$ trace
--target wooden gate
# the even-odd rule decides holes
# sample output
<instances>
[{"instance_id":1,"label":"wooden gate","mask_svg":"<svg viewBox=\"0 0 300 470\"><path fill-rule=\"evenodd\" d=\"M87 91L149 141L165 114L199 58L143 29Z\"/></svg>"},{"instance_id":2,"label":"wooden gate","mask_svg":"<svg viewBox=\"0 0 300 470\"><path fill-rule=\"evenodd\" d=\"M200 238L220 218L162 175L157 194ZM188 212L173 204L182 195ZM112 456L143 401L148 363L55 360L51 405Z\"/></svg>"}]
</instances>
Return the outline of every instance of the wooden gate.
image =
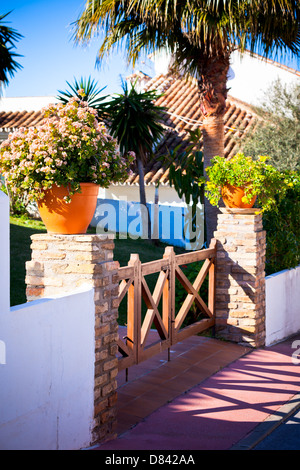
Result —
<instances>
[{"instance_id":1,"label":"wooden gate","mask_svg":"<svg viewBox=\"0 0 300 470\"><path fill-rule=\"evenodd\" d=\"M138 254L132 254L128 266L119 268L120 285L119 290L119 299L120 303L127 294L127 329L126 336L118 339L119 359L119 370L126 369L132 365L137 364L166 349L189 336L202 332L214 325L215 277L216 243L214 239L208 249L176 255L172 247L167 247L162 259L141 264ZM187 277L183 271L183 267L196 262L201 267L193 283ZM176 288L176 278L186 292L186 298L176 312L175 294ZM186 326L185 321L194 302L198 308L202 318ZM155 287L151 293L145 277L154 273L159 273ZM208 293L206 303L201 297L199 291L204 281L208 276ZM154 326L157 333L157 338L154 342L149 340L149 333ZM147 310L142 314L142 306L143 300Z\"/></svg>"}]
</instances>

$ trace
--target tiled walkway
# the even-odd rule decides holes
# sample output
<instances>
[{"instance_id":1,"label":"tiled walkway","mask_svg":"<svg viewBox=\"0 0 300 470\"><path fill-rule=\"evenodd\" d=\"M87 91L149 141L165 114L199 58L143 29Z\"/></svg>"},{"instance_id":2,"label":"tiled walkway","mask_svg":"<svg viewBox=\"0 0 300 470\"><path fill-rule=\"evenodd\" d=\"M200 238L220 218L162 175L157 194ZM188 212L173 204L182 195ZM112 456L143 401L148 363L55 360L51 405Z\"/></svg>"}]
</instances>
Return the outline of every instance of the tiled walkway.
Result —
<instances>
[{"instance_id":1,"label":"tiled walkway","mask_svg":"<svg viewBox=\"0 0 300 470\"><path fill-rule=\"evenodd\" d=\"M248 352L248 348L234 344L202 336L193 336L172 347L170 354L170 362L166 351L136 366L132 366L128 371L128 379L126 383L126 373L122 370L118 375L118 421L117 434L119 435L126 431L157 409L193 387Z\"/></svg>"},{"instance_id":2,"label":"tiled walkway","mask_svg":"<svg viewBox=\"0 0 300 470\"><path fill-rule=\"evenodd\" d=\"M128 384L120 383L119 421L118 438L103 443L95 448L100 451L133 450L153 451L158 450L225 450L234 449L245 450L252 449L268 434L286 418L287 414L300 407L299 395L300 385L299 363L293 360L294 341L300 339L299 334L273 346L248 350L237 345L203 337L194 337L173 349L171 363L163 362L152 366L151 362L142 364L140 368L132 368ZM159 360L165 361L167 357L163 357Z\"/></svg>"}]
</instances>

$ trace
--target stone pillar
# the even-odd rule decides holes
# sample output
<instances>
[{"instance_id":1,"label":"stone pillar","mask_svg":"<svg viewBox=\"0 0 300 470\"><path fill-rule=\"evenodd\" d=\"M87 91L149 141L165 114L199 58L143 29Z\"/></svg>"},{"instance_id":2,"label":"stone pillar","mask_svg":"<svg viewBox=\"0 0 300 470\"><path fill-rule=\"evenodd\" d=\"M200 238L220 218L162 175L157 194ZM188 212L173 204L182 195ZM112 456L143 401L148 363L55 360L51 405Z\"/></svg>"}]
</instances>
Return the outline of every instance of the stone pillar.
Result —
<instances>
[{"instance_id":1,"label":"stone pillar","mask_svg":"<svg viewBox=\"0 0 300 470\"><path fill-rule=\"evenodd\" d=\"M94 427L93 434L95 443L115 437L116 420L117 386L116 378L118 371L117 347L118 329L117 317L118 313L118 263L113 261L114 241L109 235L69 235L37 234L32 236L32 259L26 263L27 301L74 292L76 288L85 285L90 285L94 288L95 310L95 348Z\"/></svg>"},{"instance_id":2,"label":"stone pillar","mask_svg":"<svg viewBox=\"0 0 300 470\"><path fill-rule=\"evenodd\" d=\"M265 257L266 235L262 225L262 215L257 213L257 209L232 209L222 208L218 218L217 230L214 235L217 240L216 300L216 335L225 339L254 347L264 346L265 340Z\"/></svg>"}]
</instances>

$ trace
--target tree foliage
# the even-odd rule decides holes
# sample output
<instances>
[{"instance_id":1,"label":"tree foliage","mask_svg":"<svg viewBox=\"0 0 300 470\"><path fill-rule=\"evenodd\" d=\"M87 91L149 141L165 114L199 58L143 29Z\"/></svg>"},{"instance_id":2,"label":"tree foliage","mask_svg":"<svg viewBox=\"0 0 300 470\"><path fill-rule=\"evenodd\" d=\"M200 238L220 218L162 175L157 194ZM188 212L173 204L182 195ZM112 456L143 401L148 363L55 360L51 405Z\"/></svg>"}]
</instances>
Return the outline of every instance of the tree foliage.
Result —
<instances>
[{"instance_id":1,"label":"tree foliage","mask_svg":"<svg viewBox=\"0 0 300 470\"><path fill-rule=\"evenodd\" d=\"M223 0L165 1L153 2L153 0L134 1L124 0L87 0L85 8L76 23L75 39L78 43L87 42L100 31L105 33L98 54L98 61L114 48L124 44L128 60L134 63L143 51L147 53L166 47L174 54L174 59L178 67L183 68L189 72L198 72L206 56L219 56L235 48L254 50L258 48L267 56L275 50L298 54L300 42L299 27L299 5L297 0L251 0L247 1L231 0Z\"/></svg>"},{"instance_id":2,"label":"tree foliage","mask_svg":"<svg viewBox=\"0 0 300 470\"><path fill-rule=\"evenodd\" d=\"M261 108L257 110L262 120L253 134L249 135L243 146L244 152L251 155L268 155L270 163L280 171L294 175L294 184L278 202L277 211L269 211L264 213L263 222L267 237L266 258L266 273L270 274L296 267L300 262L300 138L300 84L296 83L289 86L281 84L280 80L276 80L266 93Z\"/></svg>"},{"instance_id":3,"label":"tree foliage","mask_svg":"<svg viewBox=\"0 0 300 470\"><path fill-rule=\"evenodd\" d=\"M8 85L9 79L13 77L16 71L22 67L16 60L16 58L21 56L13 51L15 47L15 43L21 39L22 35L12 28L8 26L6 21L3 20L12 12L8 12L8 13L0 15L0 87L1 85L1 81L4 85Z\"/></svg>"},{"instance_id":4,"label":"tree foliage","mask_svg":"<svg viewBox=\"0 0 300 470\"><path fill-rule=\"evenodd\" d=\"M267 244L266 249L266 274L272 274L285 269L289 269L297 267L300 263L300 210L300 177L298 172L298 183L295 187L290 189L282 200L278 203L278 211L275 213L271 211L264 214L263 221L264 228L266 231Z\"/></svg>"},{"instance_id":5,"label":"tree foliage","mask_svg":"<svg viewBox=\"0 0 300 470\"><path fill-rule=\"evenodd\" d=\"M268 155L272 164L280 171L289 170L300 170L300 84L296 83L289 86L281 84L280 80L276 80L265 94L261 108L256 110L262 120L256 127L255 131L249 135L242 146L244 153L251 155Z\"/></svg>"},{"instance_id":6,"label":"tree foliage","mask_svg":"<svg viewBox=\"0 0 300 470\"><path fill-rule=\"evenodd\" d=\"M187 205L191 202L194 207L200 202L204 203L203 196L204 196L203 185L204 180L203 173L203 153L199 150L200 137L201 131L190 131L190 139L191 143L184 151L180 151L180 145L173 150L169 151L168 155L163 157L162 160L169 162L169 179L170 185L173 185L180 198L184 198Z\"/></svg>"},{"instance_id":7,"label":"tree foliage","mask_svg":"<svg viewBox=\"0 0 300 470\"><path fill-rule=\"evenodd\" d=\"M122 85L123 92L115 95L105 104L106 113L111 133L118 140L122 154L127 154L130 150L136 154L136 158L141 160L145 163L148 157L153 154L154 146L164 134L164 129L161 123L162 119L162 113L165 108L156 105L154 101L158 99L159 95L155 90L143 91L138 91L135 83L128 86L127 82L123 82Z\"/></svg>"}]
</instances>

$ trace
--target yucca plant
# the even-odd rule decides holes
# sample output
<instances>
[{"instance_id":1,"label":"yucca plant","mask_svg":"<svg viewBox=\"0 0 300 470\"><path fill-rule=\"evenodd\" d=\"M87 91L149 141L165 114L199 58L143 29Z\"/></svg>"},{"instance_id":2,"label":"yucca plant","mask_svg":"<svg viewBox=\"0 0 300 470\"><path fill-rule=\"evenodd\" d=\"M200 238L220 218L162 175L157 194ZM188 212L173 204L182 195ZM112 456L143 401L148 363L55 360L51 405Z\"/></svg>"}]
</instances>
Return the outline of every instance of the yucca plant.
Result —
<instances>
[{"instance_id":1,"label":"yucca plant","mask_svg":"<svg viewBox=\"0 0 300 470\"><path fill-rule=\"evenodd\" d=\"M100 89L96 81L89 76L88 79L81 77L78 81L75 77L73 84L66 82L69 88L69 90L64 91L58 90L59 96L58 94L57 99L65 104L73 97L77 98L81 101L86 101L89 107L91 107L97 110L99 118L104 118L104 114L103 105L108 96L101 95L102 91L106 88L106 86Z\"/></svg>"},{"instance_id":2,"label":"yucca plant","mask_svg":"<svg viewBox=\"0 0 300 470\"><path fill-rule=\"evenodd\" d=\"M163 107L157 106L154 102L158 97L157 91L151 91L142 92L137 90L135 84L128 86L127 82L122 82L122 87L123 93L115 95L105 106L106 113L109 124L108 125L112 136L116 138L119 144L121 153L127 156L130 152L134 152L139 176L140 203L146 208L148 219L148 224L143 224L148 226L148 238L151 239L151 227L149 213L147 206L144 178L144 167L149 158L153 153L154 147L163 135L164 129L161 123ZM147 236L144 232L143 236Z\"/></svg>"}]
</instances>

